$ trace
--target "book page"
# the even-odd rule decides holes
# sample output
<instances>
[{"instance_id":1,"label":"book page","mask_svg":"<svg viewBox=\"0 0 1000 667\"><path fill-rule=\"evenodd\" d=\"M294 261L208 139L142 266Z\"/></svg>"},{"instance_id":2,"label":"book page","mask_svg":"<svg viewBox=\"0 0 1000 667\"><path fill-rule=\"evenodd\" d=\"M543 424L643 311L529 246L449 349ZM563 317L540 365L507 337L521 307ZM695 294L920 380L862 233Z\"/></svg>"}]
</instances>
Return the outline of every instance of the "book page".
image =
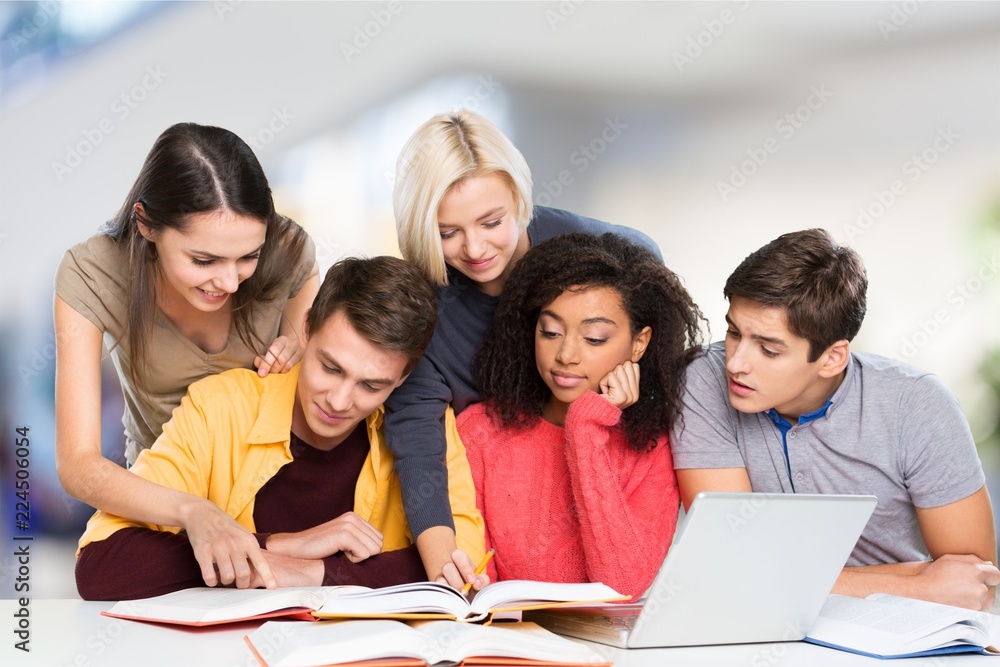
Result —
<instances>
[{"instance_id":1,"label":"book page","mask_svg":"<svg viewBox=\"0 0 1000 667\"><path fill-rule=\"evenodd\" d=\"M508 580L493 583L479 591L472 600L472 610L480 615L492 609L517 608L534 605L534 603L563 602L595 603L600 601L622 599L626 597L602 583L560 583L517 580Z\"/></svg>"},{"instance_id":2,"label":"book page","mask_svg":"<svg viewBox=\"0 0 1000 667\"><path fill-rule=\"evenodd\" d=\"M310 608L320 605L324 598L321 588L289 588L276 590L215 588L186 589L151 598L118 602L109 610L108 614L155 620L189 622L207 622L242 618L285 608L305 607Z\"/></svg>"},{"instance_id":3,"label":"book page","mask_svg":"<svg viewBox=\"0 0 1000 667\"><path fill-rule=\"evenodd\" d=\"M328 599L317 611L317 617L355 617L367 615L408 614L424 612L442 614L455 618L462 619L468 616L470 610L468 602L460 592L447 585L434 582L417 582L357 592L351 592Z\"/></svg>"},{"instance_id":4,"label":"book page","mask_svg":"<svg viewBox=\"0 0 1000 667\"><path fill-rule=\"evenodd\" d=\"M400 621L375 619L334 621L319 623L302 623L291 621L268 621L246 636L246 640L270 667L313 667L383 658L418 658L432 664L441 660L436 655L434 642Z\"/></svg>"},{"instance_id":5,"label":"book page","mask_svg":"<svg viewBox=\"0 0 1000 667\"><path fill-rule=\"evenodd\" d=\"M472 657L519 658L569 664L606 665L607 661L586 645L560 637L531 623L517 623L500 626L482 626L452 621L419 621L410 626L395 620L372 619L335 621L316 624L276 621L267 622L246 637L246 641L270 667L313 667L380 659L417 658L431 664L446 662L457 663Z\"/></svg>"},{"instance_id":6,"label":"book page","mask_svg":"<svg viewBox=\"0 0 1000 667\"><path fill-rule=\"evenodd\" d=\"M476 657L518 658L565 663L579 663L591 665L604 662L600 655L586 645L563 638L532 623L524 622L485 626L449 621L420 621L412 624L414 628L426 636L432 646L430 650L442 660L457 662Z\"/></svg>"},{"instance_id":7,"label":"book page","mask_svg":"<svg viewBox=\"0 0 1000 667\"><path fill-rule=\"evenodd\" d=\"M880 599L863 599L830 594L807 638L822 642L878 655L900 655L935 649L958 644L983 646L989 643L989 637L980 624L973 617L977 613L952 607L894 596L880 597Z\"/></svg>"}]
</instances>

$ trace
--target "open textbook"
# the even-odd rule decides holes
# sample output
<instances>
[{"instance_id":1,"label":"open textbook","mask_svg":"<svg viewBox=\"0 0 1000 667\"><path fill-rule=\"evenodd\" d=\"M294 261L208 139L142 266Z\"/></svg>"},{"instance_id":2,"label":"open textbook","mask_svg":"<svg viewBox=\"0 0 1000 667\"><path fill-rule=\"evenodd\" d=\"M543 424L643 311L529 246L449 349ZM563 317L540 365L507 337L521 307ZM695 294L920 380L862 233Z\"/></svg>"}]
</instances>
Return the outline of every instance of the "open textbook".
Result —
<instances>
[{"instance_id":1,"label":"open textbook","mask_svg":"<svg viewBox=\"0 0 1000 667\"><path fill-rule=\"evenodd\" d=\"M411 618L418 619L439 618L471 622L487 620L493 613L571 605L593 604L598 601L618 601L630 598L601 583L556 583L521 580L507 580L490 584L477 592L470 602L457 590L448 585L434 582L419 582L375 589L345 591L341 594L330 598L313 614L322 619L349 618Z\"/></svg>"},{"instance_id":2,"label":"open textbook","mask_svg":"<svg viewBox=\"0 0 1000 667\"><path fill-rule=\"evenodd\" d=\"M314 620L318 618L441 618L473 622L486 620L494 613L557 606L623 600L628 598L600 583L555 583L511 580L488 585L477 593L471 603L457 590L445 584L433 582L419 582L374 589L357 586L338 586L303 588L257 589L191 588L151 598L119 602L103 614L119 618L196 626L284 616Z\"/></svg>"},{"instance_id":3,"label":"open textbook","mask_svg":"<svg viewBox=\"0 0 1000 667\"><path fill-rule=\"evenodd\" d=\"M182 625L200 626L274 617L289 617L304 620L316 620L310 612L322 606L327 597L360 587L334 586L330 587L292 587L275 589L191 588L149 598L118 602L102 614L118 618Z\"/></svg>"},{"instance_id":4,"label":"open textbook","mask_svg":"<svg viewBox=\"0 0 1000 667\"><path fill-rule=\"evenodd\" d=\"M832 594L828 598L804 641L878 658L895 658L954 653L977 653L1000 655L1000 617L991 614L919 600L885 594L875 594L863 599Z\"/></svg>"},{"instance_id":5,"label":"open textbook","mask_svg":"<svg viewBox=\"0 0 1000 667\"><path fill-rule=\"evenodd\" d=\"M555 635L531 623L518 623L486 626L443 620L415 622L409 625L395 620L373 619L369 620L348 620L314 624L269 621L245 637L250 649L264 667L311 667L354 664L363 661L363 666L392 665L476 664L481 665L586 665L590 667L610 665L609 661L587 646Z\"/></svg>"}]
</instances>

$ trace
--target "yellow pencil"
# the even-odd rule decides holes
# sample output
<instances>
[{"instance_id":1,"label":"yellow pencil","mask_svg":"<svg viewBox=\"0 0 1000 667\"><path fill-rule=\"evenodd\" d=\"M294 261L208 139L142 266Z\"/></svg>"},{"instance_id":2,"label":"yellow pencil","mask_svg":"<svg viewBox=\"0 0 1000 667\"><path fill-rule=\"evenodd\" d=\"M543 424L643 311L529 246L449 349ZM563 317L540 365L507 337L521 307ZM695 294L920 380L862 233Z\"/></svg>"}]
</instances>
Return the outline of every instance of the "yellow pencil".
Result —
<instances>
[{"instance_id":1,"label":"yellow pencil","mask_svg":"<svg viewBox=\"0 0 1000 667\"><path fill-rule=\"evenodd\" d=\"M482 574L486 569L489 562L495 554L495 549L491 548L485 555L473 573L476 575ZM472 582L467 582L463 587L461 593L464 595L468 593L472 586Z\"/></svg>"}]
</instances>

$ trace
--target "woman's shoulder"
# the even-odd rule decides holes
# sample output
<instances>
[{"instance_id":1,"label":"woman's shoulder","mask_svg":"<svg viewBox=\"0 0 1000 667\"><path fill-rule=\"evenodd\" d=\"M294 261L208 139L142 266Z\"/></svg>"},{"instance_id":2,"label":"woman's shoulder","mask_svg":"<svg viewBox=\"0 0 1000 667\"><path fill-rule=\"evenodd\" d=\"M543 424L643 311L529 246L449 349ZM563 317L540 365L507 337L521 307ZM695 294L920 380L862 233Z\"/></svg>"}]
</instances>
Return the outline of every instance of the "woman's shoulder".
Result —
<instances>
[{"instance_id":1,"label":"woman's shoulder","mask_svg":"<svg viewBox=\"0 0 1000 667\"><path fill-rule=\"evenodd\" d=\"M596 235L612 233L645 247L652 252L662 261L662 254L657 244L646 234L633 228L579 215L568 211L535 205L528 229L532 244L536 244L563 234L580 232Z\"/></svg>"},{"instance_id":2,"label":"woman's shoulder","mask_svg":"<svg viewBox=\"0 0 1000 667\"><path fill-rule=\"evenodd\" d=\"M614 226L609 223L576 214L565 210L535 205L533 209L533 215L528 227L532 232L533 241L537 243L562 234L577 232L585 232L597 234L610 231Z\"/></svg>"},{"instance_id":3,"label":"woman's shoulder","mask_svg":"<svg viewBox=\"0 0 1000 667\"><path fill-rule=\"evenodd\" d=\"M484 421L489 421L486 408L486 402L480 402L471 405L457 415L456 420L457 426L461 429L464 427L480 426Z\"/></svg>"},{"instance_id":4,"label":"woman's shoulder","mask_svg":"<svg viewBox=\"0 0 1000 667\"><path fill-rule=\"evenodd\" d=\"M106 233L98 232L84 240L70 247L67 251L68 254L72 254L77 257L82 258L97 256L102 256L108 253L113 253L122 254L121 249L114 239Z\"/></svg>"},{"instance_id":5,"label":"woman's shoulder","mask_svg":"<svg viewBox=\"0 0 1000 667\"><path fill-rule=\"evenodd\" d=\"M109 283L121 284L127 280L128 266L128 259L122 247L106 234L98 233L69 248L65 253L58 268L56 282L58 287L68 282Z\"/></svg>"}]
</instances>

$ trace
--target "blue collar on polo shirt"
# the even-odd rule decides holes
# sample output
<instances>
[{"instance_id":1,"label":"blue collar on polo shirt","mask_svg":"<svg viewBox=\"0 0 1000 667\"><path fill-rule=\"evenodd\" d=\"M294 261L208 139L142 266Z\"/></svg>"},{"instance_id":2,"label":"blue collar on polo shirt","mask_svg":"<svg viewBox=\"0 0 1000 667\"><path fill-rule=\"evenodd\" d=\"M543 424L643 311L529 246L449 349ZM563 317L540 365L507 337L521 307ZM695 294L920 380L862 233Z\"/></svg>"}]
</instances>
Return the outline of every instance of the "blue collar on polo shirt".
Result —
<instances>
[{"instance_id":1,"label":"blue collar on polo shirt","mask_svg":"<svg viewBox=\"0 0 1000 667\"><path fill-rule=\"evenodd\" d=\"M791 474L787 443L787 434L792 427L792 424L784 418L772 407L767 413L771 420L781 430L783 450L790 482L794 493L794 482ZM812 412L800 416L797 421L797 425L803 425L824 416L829 408L832 404L832 400L827 400L823 406Z\"/></svg>"}]
</instances>

